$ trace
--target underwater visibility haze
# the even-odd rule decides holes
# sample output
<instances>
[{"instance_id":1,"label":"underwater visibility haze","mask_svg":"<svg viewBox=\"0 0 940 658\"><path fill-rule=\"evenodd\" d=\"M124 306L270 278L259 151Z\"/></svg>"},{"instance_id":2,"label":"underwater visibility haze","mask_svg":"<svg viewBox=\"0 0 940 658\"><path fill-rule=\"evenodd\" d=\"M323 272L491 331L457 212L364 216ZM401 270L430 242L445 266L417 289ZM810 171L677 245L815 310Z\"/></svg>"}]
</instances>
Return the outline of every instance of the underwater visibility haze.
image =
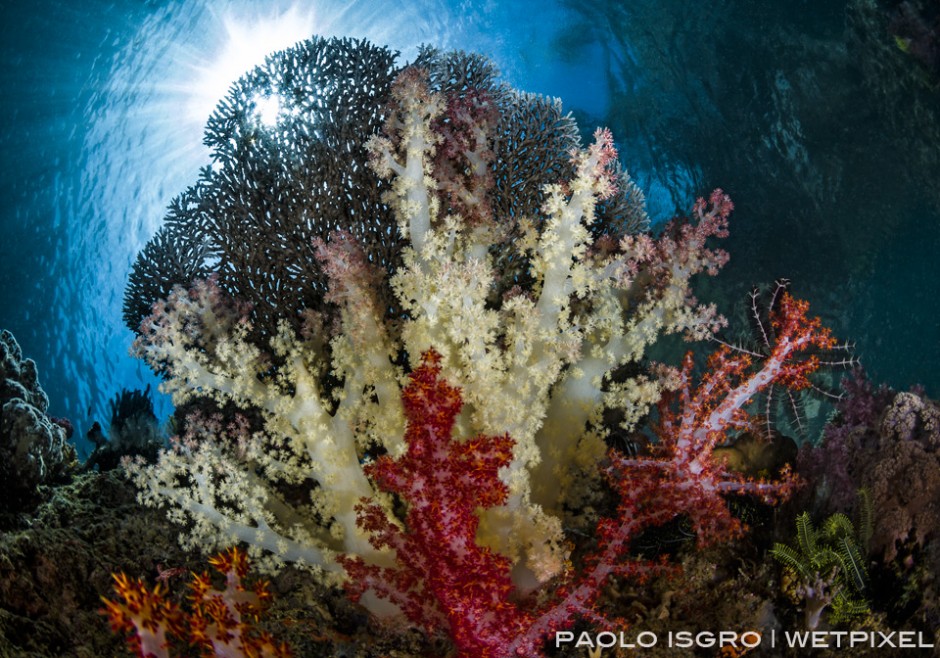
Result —
<instances>
[{"instance_id":1,"label":"underwater visibility haze","mask_svg":"<svg viewBox=\"0 0 940 658\"><path fill-rule=\"evenodd\" d=\"M571 628L644 628L656 638L687 630L723 631L736 618L737 646L658 646L665 656L706 649L798 655L798 648L767 644L784 630L909 630L921 649L933 649L940 617L940 364L940 5L931 0L756 3L749 0L507 1L84 2L40 0L0 5L0 348L2 373L0 555L0 606L15 622L0 622L2 655L111 655L126 634L132 650L169 655L147 620L172 634L171 655L189 643L210 656L228 641L205 628L237 627L244 654L332 655L585 655ZM65 605L43 588L63 578L40 569L71 541L79 547ZM183 581L205 553L229 585L216 591L209 575L195 576L185 604ZM419 632L403 640L380 622L404 617ZM248 584L248 562L268 580ZM685 580L674 600L666 576ZM72 638L70 613L88 627ZM875 655L861 640L847 655ZM304 613L298 600L327 602Z\"/></svg>"}]
</instances>

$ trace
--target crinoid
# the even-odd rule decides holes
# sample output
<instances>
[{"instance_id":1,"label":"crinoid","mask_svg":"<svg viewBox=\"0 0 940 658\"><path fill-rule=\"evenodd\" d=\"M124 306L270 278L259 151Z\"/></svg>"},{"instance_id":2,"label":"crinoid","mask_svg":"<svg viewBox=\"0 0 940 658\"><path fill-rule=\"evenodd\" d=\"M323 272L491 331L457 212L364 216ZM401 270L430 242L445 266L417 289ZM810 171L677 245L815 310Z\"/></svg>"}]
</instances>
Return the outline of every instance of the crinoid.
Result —
<instances>
[{"instance_id":1,"label":"crinoid","mask_svg":"<svg viewBox=\"0 0 940 658\"><path fill-rule=\"evenodd\" d=\"M835 369L849 369L861 363L854 353L854 344L847 341L831 348L807 350L800 356L803 361L815 360L819 368L807 387L795 388L772 384L762 392L757 402L763 411L755 420L755 424L761 435L768 441L773 438L778 424L784 424L803 440L809 436L806 408L808 399L836 401L842 398L842 392L832 386L831 371ZM790 284L788 279L777 279L772 286L765 289L756 286L751 292L748 313L751 329L750 333L728 342L714 335L712 340L737 352L747 355L756 360L764 360L768 358L777 342L779 303ZM781 413L786 416L786 420L781 422Z\"/></svg>"}]
</instances>

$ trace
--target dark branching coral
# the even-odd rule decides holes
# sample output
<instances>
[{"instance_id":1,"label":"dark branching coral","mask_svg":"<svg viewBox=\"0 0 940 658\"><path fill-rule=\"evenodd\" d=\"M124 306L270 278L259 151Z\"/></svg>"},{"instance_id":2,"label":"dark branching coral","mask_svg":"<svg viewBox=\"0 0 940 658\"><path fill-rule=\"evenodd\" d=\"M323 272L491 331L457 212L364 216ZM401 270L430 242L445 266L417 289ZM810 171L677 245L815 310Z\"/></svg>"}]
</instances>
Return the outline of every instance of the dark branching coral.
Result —
<instances>
[{"instance_id":1,"label":"dark branching coral","mask_svg":"<svg viewBox=\"0 0 940 658\"><path fill-rule=\"evenodd\" d=\"M391 84L400 72L394 53L361 40L315 38L275 54L234 84L208 121L204 142L212 149L212 165L202 170L198 182L172 202L163 227L137 257L124 298L124 321L134 332L157 300L165 299L172 288L212 274L222 289L250 305L253 328L258 336L272 335L283 319L300 331L309 312L329 310L323 298L326 282L313 245L341 229L364 243L369 260L391 271L397 267L401 242L397 227L381 197L389 185L363 164L368 158L364 143L380 130L387 117ZM494 66L483 57L459 52L442 53L425 47L414 62L426 71L432 89L444 92L448 100L450 129L459 131L459 110L489 112L493 114L490 204L509 240L523 217L539 221L543 182L571 179L569 152L580 144L575 120L562 113L559 101L519 92L498 81ZM639 188L622 172L618 193L600 208L593 230L617 236L647 227ZM505 282L507 289L528 270L521 262ZM258 110L276 102L276 121Z\"/></svg>"},{"instance_id":2,"label":"dark branching coral","mask_svg":"<svg viewBox=\"0 0 940 658\"><path fill-rule=\"evenodd\" d=\"M489 60L479 55L460 52L443 54L436 50L425 47L416 63L429 69L430 88L452 93L465 93L469 90L483 91L497 108L497 114L491 167L493 178L492 202L493 212L509 233L508 239L517 238L518 220L522 218L538 218L543 201L542 186L546 181L570 180L573 176L569 153L580 145L579 128L573 117L563 112L561 100L524 92L498 82L496 69ZM600 202L596 210L598 220L591 227L595 237L606 233L615 236L646 230L649 224L643 193L617 162L616 169L617 190L611 197ZM526 277L526 263L510 263L512 250L501 250L492 254L505 274L504 284L511 285Z\"/></svg>"},{"instance_id":3,"label":"dark branching coral","mask_svg":"<svg viewBox=\"0 0 940 658\"><path fill-rule=\"evenodd\" d=\"M0 508L9 511L24 509L39 499L37 488L61 478L75 463L76 457L74 449L67 441L67 431L63 426L46 415L49 401L39 382L36 365L32 359L24 358L20 347L11 333L4 329L0 334Z\"/></svg>"},{"instance_id":4,"label":"dark branching coral","mask_svg":"<svg viewBox=\"0 0 940 658\"><path fill-rule=\"evenodd\" d=\"M175 285L187 285L195 279L209 275L205 260L204 243L194 242L187 233L178 231L172 232L169 226L164 225L154 236L139 254L129 279L124 301L123 318L126 325L135 330L142 319L151 313L152 302L166 298ZM185 213L184 205L189 192L174 200L170 208L170 216L178 216Z\"/></svg>"},{"instance_id":5,"label":"dark branching coral","mask_svg":"<svg viewBox=\"0 0 940 658\"><path fill-rule=\"evenodd\" d=\"M134 331L154 301L166 297L167 288L210 271L218 273L220 285L253 305L253 318L259 332L272 333L280 317L300 323L300 310L322 306L323 279L317 267L312 241L341 228L363 238L377 262L389 262L397 237L390 229L394 225L379 198L385 185L362 162L368 160L362 143L381 126L383 107L395 74L393 53L360 41L314 39L273 56L234 84L208 121L204 141L212 151L213 165L201 171L199 181L172 204L163 230L139 255L125 299L125 321ZM266 124L258 110L267 101L280 103L275 126ZM180 258L169 273L161 261L167 253Z\"/></svg>"}]
</instances>

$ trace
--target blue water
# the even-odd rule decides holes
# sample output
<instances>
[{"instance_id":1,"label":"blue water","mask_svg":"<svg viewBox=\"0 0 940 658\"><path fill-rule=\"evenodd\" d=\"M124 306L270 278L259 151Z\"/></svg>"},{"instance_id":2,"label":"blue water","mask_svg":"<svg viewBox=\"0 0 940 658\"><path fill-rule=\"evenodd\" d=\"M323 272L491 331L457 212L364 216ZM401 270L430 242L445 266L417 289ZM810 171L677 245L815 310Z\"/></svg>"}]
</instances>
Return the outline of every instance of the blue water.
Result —
<instances>
[{"instance_id":1,"label":"blue water","mask_svg":"<svg viewBox=\"0 0 940 658\"><path fill-rule=\"evenodd\" d=\"M875 378L903 387L920 381L935 396L940 389L940 322L938 316L940 224L936 199L921 188L923 178L940 179L885 129L885 109L879 109L845 33L848 3L776 3L675 1L597 2L424 1L210 2L5 1L0 7L0 325L11 330L37 365L54 414L70 417L83 434L93 420L107 420L107 400L120 389L156 383L145 367L126 354L133 336L120 321L123 289L134 256L159 225L168 202L192 181L209 156L201 141L204 120L232 80L271 52L311 33L368 38L413 58L419 44L478 51L492 58L511 85L561 98L588 131L596 124L610 124L620 142L622 159L648 194L652 216L659 221L713 186L726 187L738 205L728 246L733 258L720 284L708 287L726 310L753 284L788 276L842 338L858 341L858 351ZM168 400L157 399L158 416L170 412Z\"/></svg>"}]
</instances>

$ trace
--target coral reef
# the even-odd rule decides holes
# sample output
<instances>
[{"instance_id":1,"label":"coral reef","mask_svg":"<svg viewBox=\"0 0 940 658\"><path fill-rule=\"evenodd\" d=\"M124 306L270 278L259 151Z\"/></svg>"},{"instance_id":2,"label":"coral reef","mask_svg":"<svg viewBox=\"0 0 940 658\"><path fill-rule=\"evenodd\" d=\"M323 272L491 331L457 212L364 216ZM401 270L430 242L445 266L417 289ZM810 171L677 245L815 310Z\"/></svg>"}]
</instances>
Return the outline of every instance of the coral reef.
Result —
<instances>
[{"instance_id":1,"label":"coral reef","mask_svg":"<svg viewBox=\"0 0 940 658\"><path fill-rule=\"evenodd\" d=\"M184 605L189 592L184 578L169 575L205 569L205 558L181 550L176 539L176 529L160 511L143 509L136 504L134 488L115 471L82 473L70 483L55 487L50 499L39 504L29 527L0 534L0 657L91 658L130 656L125 639L110 632L106 617L100 614L102 596L113 596L113 572L124 572L135 582L140 578L151 588L160 582L172 604ZM350 603L344 596L317 583L299 570L287 569L271 582L272 602L259 627L292 646L297 655L312 658L406 656L426 654L430 650L416 634L394 635L371 625L358 607Z\"/></svg>"},{"instance_id":2,"label":"coral reef","mask_svg":"<svg viewBox=\"0 0 940 658\"><path fill-rule=\"evenodd\" d=\"M239 543L262 570L276 573L292 566L313 571L324 585L341 585L378 620L404 618L462 656L543 655L550 634L586 622L600 629L626 628L630 622L604 606L605 587L639 587L671 567L645 545L672 532L693 540L667 552L678 554L744 538L746 508L786 501L802 482L790 469L796 446L767 425L778 398L796 409L794 393L817 387L810 378L840 347L808 308L778 285L765 311L751 298L761 342L753 351L721 343L700 372L690 351L679 369L649 362L650 347L669 334L690 341L712 338L726 320L692 294L693 278L717 273L729 256L710 242L727 236L732 201L719 189L655 235L647 231L642 196L622 169L610 131L599 129L585 147L559 105L506 87L483 57L424 49L412 65L398 68L391 53L363 42L314 39L272 58L236 84L207 127L214 162L173 205L164 228L140 255L126 294L126 321L138 334L133 351L159 375L178 407L177 435L152 465L142 458L124 461L143 505L167 510L186 548L208 552ZM878 443L883 459L835 470L827 485L861 479L878 504L905 510L873 529L873 545L892 561L891 544L933 550L930 500L893 500L881 480L910 477L936 498L924 453L934 449L937 413L917 394L896 394L876 422L864 416L880 403L869 390L849 433L868 454L874 433L911 454ZM844 620L862 607L844 593L849 562L820 558L819 550L855 537L834 520L821 535L802 516L800 554L779 543L773 552L798 573L812 628L830 603ZM163 605L164 593L122 579L130 603L113 611L127 629L133 603ZM742 606L762 630L776 622L755 593ZM262 95L281 103L276 120L262 120L255 109ZM749 413L759 395L766 399L761 419ZM656 441L636 435L651 427Z\"/></svg>"},{"instance_id":3,"label":"coral reef","mask_svg":"<svg viewBox=\"0 0 940 658\"><path fill-rule=\"evenodd\" d=\"M800 469L814 484L817 507L829 511L846 511L861 488L870 498L873 518L870 553L889 573L883 574L890 587L904 589L906 593L899 599L898 605L917 607L916 616L934 625L940 618L940 598L936 585L940 568L940 538L935 534L940 520L940 406L919 391L897 392L885 386L874 387L859 368L845 383L847 394L837 406L835 415L825 430L821 446L803 448L799 459Z\"/></svg>"},{"instance_id":4,"label":"coral reef","mask_svg":"<svg viewBox=\"0 0 940 658\"><path fill-rule=\"evenodd\" d=\"M1 333L3 396L1 472L16 504L36 509L30 527L0 535L0 655L118 655L123 640L103 634L107 621L140 655L284 655L323 656L583 656L583 647L550 647L557 632L733 630L759 637L780 629L925 630L939 629L940 407L919 389L902 393L869 384L859 372L850 380L818 447L803 445L795 474L796 443L770 427L777 406L793 409L790 429L808 434L797 396L820 386L812 377L826 365L854 366L820 320L778 283L765 307L755 292L748 311L758 333L752 348L721 341L704 363L690 350L678 368L649 360L655 344L713 339L726 320L692 294L694 279L716 274L729 257L712 243L727 236L732 201L719 189L655 234L648 231L643 197L622 167L609 130L598 130L586 146L558 102L512 90L480 56L421 49L415 62L399 67L393 53L362 41L313 39L270 58L234 85L206 129L213 162L171 206L165 225L140 253L127 290L124 320L138 334L132 350L158 374L177 405L172 443L164 449L148 392L121 391L111 403L110 441L93 429L97 448L82 474L63 484L70 469L69 421L51 418L34 367L7 332ZM207 553L234 546L211 561L226 581L180 578ZM748 649L716 645L670 649L669 655L743 655ZM862 489L872 511L857 532L845 514ZM776 508L809 482L789 509L813 509L795 521ZM248 556L272 580L246 586ZM114 570L117 598L94 612ZM257 112L262 99L279 104L275 119ZM904 2L897 18L925 19ZM109 470L120 461L134 487Z\"/></svg>"},{"instance_id":5,"label":"coral reef","mask_svg":"<svg viewBox=\"0 0 940 658\"><path fill-rule=\"evenodd\" d=\"M849 395L838 405L836 415L825 431L822 444L815 448L806 447L800 463L819 463L825 471L818 484L829 499L829 505L853 499L857 490L863 488L870 493L876 520L872 538L872 549L891 561L904 544L933 545L934 530L940 522L938 499L940 492L940 406L919 392L896 392L884 387L876 389L868 382L862 371L856 370L853 381L848 384ZM897 482L905 482L908 486L898 487Z\"/></svg>"},{"instance_id":6,"label":"coral reef","mask_svg":"<svg viewBox=\"0 0 940 658\"><path fill-rule=\"evenodd\" d=\"M367 592L394 603L411 621L431 634L446 632L463 656L487 658L542 655L542 643L553 633L570 628L578 618L585 618L604 628L624 628L625 621L614 622L597 611L595 604L607 580L615 575L644 580L661 569L661 564L626 557L634 539L644 530L667 523L680 515L688 518L701 547L741 535L742 525L729 511L723 495L752 495L769 502L787 498L794 484L786 469L780 481L753 480L728 471L712 453L732 429L753 426L743 409L755 394L775 384L800 390L819 363L799 358L802 353L834 344L827 331L806 316L807 305L784 295L773 321L777 341L760 369L751 370L751 359L722 346L709 360L709 370L694 393L690 390L691 354L682 373L678 409L672 413L665 402L655 454L647 458L627 458L612 450L606 475L620 499L615 516L599 522L597 550L585 558L582 573L568 569L558 590L545 602L520 604L515 598L510 560L477 543L479 520L476 512L506 504L510 491L497 474L511 462L513 439L508 435L457 440L452 434L462 406L461 392L440 380L442 355L426 351L421 365L413 371L402 394L406 420L406 453L396 459L385 456L365 469L382 491L400 497L408 506L402 529L375 500L357 507L358 521L377 549L391 549L397 562L394 567L369 564L362 557L340 558L350 578L347 588L358 601ZM848 610L848 600L838 599L841 611Z\"/></svg>"},{"instance_id":7,"label":"coral reef","mask_svg":"<svg viewBox=\"0 0 940 658\"><path fill-rule=\"evenodd\" d=\"M175 284L186 286L215 272L220 288L251 305L252 329L260 335L275 336L282 321L299 330L305 320L301 310L322 310L327 281L314 253L314 241L338 230L350 232L364 248L370 261L392 270L399 266L402 240L390 207L381 200L389 184L368 167L365 139L381 129L395 76L401 71L390 50L359 40L314 38L275 55L237 82L209 119L205 140L212 152L213 165L202 170L198 181L172 202L163 226L137 257L123 303L125 324L136 332L156 301L167 297ZM482 56L423 49L415 63L428 71L432 89L449 94L453 101L436 126L456 149L470 145L460 140L475 138L467 121L491 120L487 162L491 206L501 217L537 216L542 200L542 183L571 179L569 152L578 145L577 127L557 101L519 92L497 81L494 67ZM621 232L641 228L647 222L640 192L621 171L621 184L615 197L602 204L599 213ZM264 98L277 100L280 108L275 125L265 125L256 108ZM441 174L447 168L447 151L441 148L436 163ZM439 193L453 202L459 189L442 186ZM389 303L388 290L376 291ZM476 180L480 171L476 169L466 180Z\"/></svg>"},{"instance_id":8,"label":"coral reef","mask_svg":"<svg viewBox=\"0 0 940 658\"><path fill-rule=\"evenodd\" d=\"M38 507L29 527L0 535L0 656L121 656L121 640L108 634L99 612L100 597L110 591L110 571L122 569L134 574L150 575L157 564L186 564L167 520L155 512L141 509L135 504L133 489L113 472L107 475L81 474L72 483L56 487L53 495Z\"/></svg>"},{"instance_id":9,"label":"coral reef","mask_svg":"<svg viewBox=\"0 0 940 658\"><path fill-rule=\"evenodd\" d=\"M32 359L24 358L20 347L11 333L5 330L0 333L0 509L6 514L28 509L40 499L39 487L60 480L77 466L77 456L73 447L68 441L69 422L47 416L49 401L39 382L36 364Z\"/></svg>"},{"instance_id":10,"label":"coral reef","mask_svg":"<svg viewBox=\"0 0 940 658\"><path fill-rule=\"evenodd\" d=\"M399 384L421 354L432 348L440 353L445 377L462 390L465 403L458 425L462 432L513 436L513 457L502 476L510 491L506 504L485 513L480 530L490 547L514 560L514 583L527 590L559 573L566 558L561 530L565 505L575 505L605 454L603 409L618 409L623 427L631 429L658 399L665 381L639 367L646 349L663 333L702 339L723 322L711 306L697 304L688 282L698 272L716 273L728 256L705 245L710 236L724 237L732 203L719 191L694 206L692 220L673 222L659 238L631 232L638 222L624 224L625 208L639 199L617 163L610 133L598 131L593 145L564 153L569 180L528 181L528 158L557 160L559 155L521 140L509 155L500 123L526 102L542 105L521 93L505 108L486 90L452 82L473 76L448 74L440 92L433 87L443 65L478 61L468 56L426 56L432 67L405 69L392 85L383 128L369 141L359 169L372 169L398 238L395 268L355 226L312 238L304 268L316 265L325 290L306 307L278 301L276 330L260 330L259 299L235 296L222 260L219 272L186 288L176 287L141 324L134 350L162 376L177 405L202 399L243 410L193 423L156 467L130 466L145 504L169 505L175 518L187 523L186 544L209 550L244 540L263 567L299 562L341 576L335 553L357 554L375 565L390 564L387 551L374 548L356 523L355 505L375 493L361 466L372 454L402 453L404 426ZM499 216L497 211L519 187L518 195L542 200L537 214ZM226 236L226 244L268 244L265 238ZM539 128L549 133L539 142L554 145L558 129L550 122ZM635 363L638 373L626 379L611 373ZM495 163L514 162L512 172L501 174ZM438 155L451 152L445 167Z\"/></svg>"}]
</instances>

